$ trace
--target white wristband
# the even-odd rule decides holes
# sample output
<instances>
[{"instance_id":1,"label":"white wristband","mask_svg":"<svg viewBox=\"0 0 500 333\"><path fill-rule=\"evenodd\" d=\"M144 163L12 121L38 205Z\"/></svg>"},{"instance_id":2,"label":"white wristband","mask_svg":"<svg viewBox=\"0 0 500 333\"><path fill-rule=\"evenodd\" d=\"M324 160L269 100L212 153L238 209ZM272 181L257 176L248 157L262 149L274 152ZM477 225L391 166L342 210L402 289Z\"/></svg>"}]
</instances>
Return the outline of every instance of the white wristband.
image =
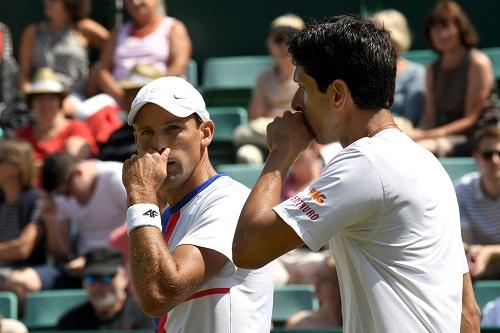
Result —
<instances>
[{"instance_id":1,"label":"white wristband","mask_svg":"<svg viewBox=\"0 0 500 333\"><path fill-rule=\"evenodd\" d=\"M127 232L130 233L130 231L136 228L146 226L152 226L156 227L161 230L162 228L161 217L158 206L154 204L134 204L127 209Z\"/></svg>"}]
</instances>

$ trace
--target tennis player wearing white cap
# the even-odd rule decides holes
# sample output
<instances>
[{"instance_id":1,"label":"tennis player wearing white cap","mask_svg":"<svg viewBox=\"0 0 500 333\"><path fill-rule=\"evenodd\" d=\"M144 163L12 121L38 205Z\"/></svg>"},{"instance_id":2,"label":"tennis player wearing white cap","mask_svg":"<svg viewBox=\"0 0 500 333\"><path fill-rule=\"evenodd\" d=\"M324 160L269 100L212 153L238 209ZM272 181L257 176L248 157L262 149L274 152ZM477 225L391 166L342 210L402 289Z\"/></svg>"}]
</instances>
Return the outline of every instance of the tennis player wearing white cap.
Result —
<instances>
[{"instance_id":1,"label":"tennis player wearing white cap","mask_svg":"<svg viewBox=\"0 0 500 333\"><path fill-rule=\"evenodd\" d=\"M210 119L203 99L196 89L183 79L176 77L165 77L154 80L141 89L132 104L128 119L129 124L133 125L139 154L133 156L123 164L123 182L127 191L129 207L127 213L132 281L142 308L148 315L159 316L157 331L173 333L182 332L269 332L272 312L273 272L272 264L256 270L239 269L233 264L231 247L239 214L249 192L248 188L230 178L216 173L208 158L208 148L214 133L214 124Z\"/></svg>"}]
</instances>

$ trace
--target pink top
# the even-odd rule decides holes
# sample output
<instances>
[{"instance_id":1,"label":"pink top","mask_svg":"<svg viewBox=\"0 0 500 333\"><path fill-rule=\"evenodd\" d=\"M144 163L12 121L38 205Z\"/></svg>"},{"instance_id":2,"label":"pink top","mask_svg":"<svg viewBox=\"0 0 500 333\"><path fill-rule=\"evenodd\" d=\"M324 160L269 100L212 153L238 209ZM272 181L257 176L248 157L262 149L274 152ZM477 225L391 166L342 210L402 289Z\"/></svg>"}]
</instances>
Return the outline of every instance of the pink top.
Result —
<instances>
[{"instance_id":1,"label":"pink top","mask_svg":"<svg viewBox=\"0 0 500 333\"><path fill-rule=\"evenodd\" d=\"M133 67L138 63L146 63L156 66L160 70L166 72L168 61L170 54L169 35L175 19L171 17L163 17L161 22L155 31L143 37L136 37L131 35L132 22L128 22L122 26L118 32L116 46L113 56L113 77L117 80L124 80Z\"/></svg>"}]
</instances>

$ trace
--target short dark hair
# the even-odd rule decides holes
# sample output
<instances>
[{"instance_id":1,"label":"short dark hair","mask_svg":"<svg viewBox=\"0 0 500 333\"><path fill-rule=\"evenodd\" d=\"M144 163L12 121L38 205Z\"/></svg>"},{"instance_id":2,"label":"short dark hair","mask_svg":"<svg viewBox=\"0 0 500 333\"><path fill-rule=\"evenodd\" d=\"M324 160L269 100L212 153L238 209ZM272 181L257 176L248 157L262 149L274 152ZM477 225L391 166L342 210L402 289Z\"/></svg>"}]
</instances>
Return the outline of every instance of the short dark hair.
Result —
<instances>
[{"instance_id":1,"label":"short dark hair","mask_svg":"<svg viewBox=\"0 0 500 333\"><path fill-rule=\"evenodd\" d=\"M388 108L392 105L394 98L396 67L396 53L392 45L389 32L375 25L369 19L356 15L341 15L310 23L289 42L289 51L296 65L302 66L305 72L315 80L320 91L324 93L330 84L337 79L343 80L349 88L355 104L362 109Z\"/></svg>"},{"instance_id":2,"label":"short dark hair","mask_svg":"<svg viewBox=\"0 0 500 333\"><path fill-rule=\"evenodd\" d=\"M58 152L50 155L45 158L42 166L41 173L41 187L46 191L50 193L55 190L70 179L73 172L73 168L79 162L79 158L69 153L64 151L65 152Z\"/></svg>"},{"instance_id":3,"label":"short dark hair","mask_svg":"<svg viewBox=\"0 0 500 333\"><path fill-rule=\"evenodd\" d=\"M476 131L473 136L473 150L478 152L480 144L484 140L482 139L491 138L499 140L500 140L500 129L499 125L490 125Z\"/></svg>"},{"instance_id":4,"label":"short dark hair","mask_svg":"<svg viewBox=\"0 0 500 333\"><path fill-rule=\"evenodd\" d=\"M74 24L83 19L88 17L90 12L90 4L89 0L63 0L63 3L66 10L69 14L71 22Z\"/></svg>"},{"instance_id":5,"label":"short dark hair","mask_svg":"<svg viewBox=\"0 0 500 333\"><path fill-rule=\"evenodd\" d=\"M436 4L430 11L425 19L424 28L426 40L430 48L437 52L439 52L433 44L430 36L432 27L439 25L443 25L452 22L457 26L460 36L460 40L463 46L470 48L477 46L479 42L479 36L474 26L459 4L454 1L448 0L439 0Z\"/></svg>"}]
</instances>

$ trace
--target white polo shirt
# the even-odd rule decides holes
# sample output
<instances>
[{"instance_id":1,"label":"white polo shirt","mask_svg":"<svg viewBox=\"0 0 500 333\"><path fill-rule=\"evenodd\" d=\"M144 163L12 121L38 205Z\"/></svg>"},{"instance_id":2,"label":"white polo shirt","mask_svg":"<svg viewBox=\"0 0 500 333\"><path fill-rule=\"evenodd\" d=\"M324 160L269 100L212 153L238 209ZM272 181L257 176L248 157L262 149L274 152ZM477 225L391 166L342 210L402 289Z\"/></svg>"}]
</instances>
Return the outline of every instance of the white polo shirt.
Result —
<instances>
[{"instance_id":1,"label":"white polo shirt","mask_svg":"<svg viewBox=\"0 0 500 333\"><path fill-rule=\"evenodd\" d=\"M196 189L174 206L170 207L162 214L163 232L170 251L174 251L177 246L187 244L214 250L228 257L228 262L220 272L186 300L161 317L158 322L158 332L179 333L195 332L200 333L257 333L270 331L272 308L274 264L269 264L260 269L250 270L237 268L232 261L232 243L240 213L250 191L247 187L226 176L216 175Z\"/></svg>"},{"instance_id":2,"label":"white polo shirt","mask_svg":"<svg viewBox=\"0 0 500 333\"><path fill-rule=\"evenodd\" d=\"M336 261L341 291L344 326L344 332L419 332L460 332L463 274L468 271L461 239L458 205L452 182L436 158L397 129L386 129L371 138L365 137L355 142L336 155L327 165L318 179L312 183L302 192L274 208L276 212L303 240L313 250L317 250L328 242Z\"/></svg>"}]
</instances>

